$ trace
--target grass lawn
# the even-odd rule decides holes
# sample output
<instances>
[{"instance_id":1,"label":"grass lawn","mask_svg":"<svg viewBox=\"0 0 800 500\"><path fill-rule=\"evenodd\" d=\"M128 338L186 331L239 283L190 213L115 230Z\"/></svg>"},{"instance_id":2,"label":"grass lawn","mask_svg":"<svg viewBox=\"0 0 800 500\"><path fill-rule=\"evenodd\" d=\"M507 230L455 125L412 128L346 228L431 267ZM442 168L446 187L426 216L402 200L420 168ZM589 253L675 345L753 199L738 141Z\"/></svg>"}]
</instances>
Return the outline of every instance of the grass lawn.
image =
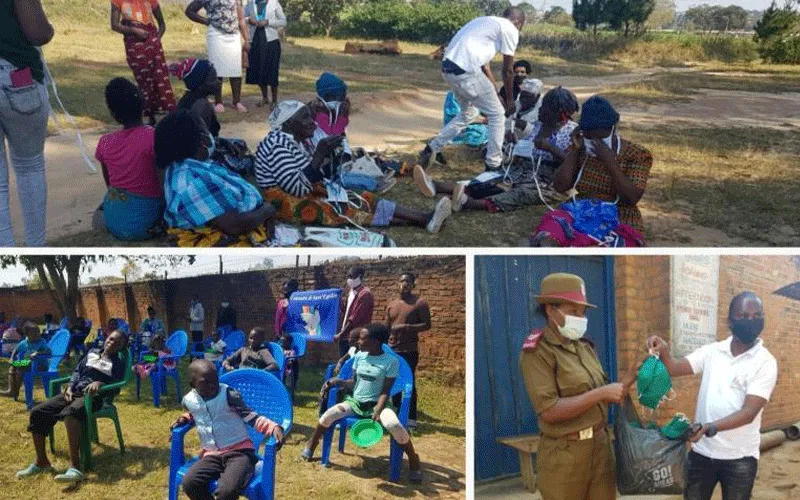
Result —
<instances>
[{"instance_id":1,"label":"grass lawn","mask_svg":"<svg viewBox=\"0 0 800 500\"><path fill-rule=\"evenodd\" d=\"M345 453L332 452L330 469L319 465L320 445L313 463L300 462L299 455L316 422L318 393L324 368L305 366L301 372L300 386L296 396L293 429L278 457L276 498L307 498L339 500L346 498L385 498L395 496L410 498L432 497L452 499L465 497L465 391L463 385L446 384L423 378L419 380L420 426L413 436L413 442L422 459L425 481L420 485L413 485L407 481L407 461L404 465L401 481L397 484L388 482L388 439L364 451L348 443ZM26 430L27 418L24 401L15 402L7 398L0 399L0 433L4 438L4 451L0 457L0 476L4 485L3 496L8 498L161 499L166 498L169 463L169 426L181 412L171 382L160 409L152 406L149 381L143 382L141 401L135 400L135 386L133 380L117 399L127 452L121 456L117 447L112 422L104 420L99 421L100 445L94 445L95 469L76 490L66 488L46 476L19 481L14 476L14 472L26 466L35 456L30 435ZM64 425L60 423L56 427L56 455L50 459L58 471L65 469L69 463ZM196 432L192 431L187 436L187 452L196 453L198 444ZM185 359L180 366L183 393L189 390L186 374L188 363ZM37 381L36 400L42 402L44 395ZM8 373L6 359L0 361L0 373Z\"/></svg>"},{"instance_id":2,"label":"grass lawn","mask_svg":"<svg viewBox=\"0 0 800 500\"><path fill-rule=\"evenodd\" d=\"M783 111L797 105L796 91L800 86L800 67L750 63L727 63L685 60L682 68L622 82L613 78L638 75L630 71L652 66L647 58L608 60L566 60L523 46L517 56L532 61L535 75L557 84L559 75L583 93L600 92L612 99L622 116L621 132L654 152L654 163L642 206L645 213L646 239L665 245L689 242L682 230L697 225L720 231L740 244L790 246L800 244L800 208L795 202L800 196L800 144L795 124L761 123L770 116L769 103ZM105 108L102 88L114 76L132 77L125 61L122 38L108 29L108 8L104 2L81 2L82 8L76 10L70 0L44 0L58 35L43 49L66 105L83 127L109 128L112 121ZM354 102L377 91L419 88L446 91L436 65L428 56L436 47L428 44L402 43L402 56L348 55L341 52L346 41L320 38L295 38L283 46L281 96L309 98L313 95L313 83L319 72L332 69L348 81ZM538 206L510 213L490 214L477 212L454 214L437 236L413 228L392 228L387 231L401 246L516 246L525 241L544 209ZM188 56L202 56L205 50L205 29L188 21L178 6L164 5L168 28L164 43L170 62ZM480 158L462 148L449 148L446 152L452 159L449 168L434 168L431 175L446 180L463 180L481 171ZM739 106L747 123L730 123L704 111L686 114L696 102L701 107L707 95L725 94L728 99L717 112ZM387 197L414 207L432 209L435 201L422 198L410 179L402 179ZM81 233L50 242L54 246L117 246L121 243L106 234ZM223 124L238 121L263 124L267 111L253 109L247 114L226 113L220 117ZM391 155L411 160L423 142ZM245 102L254 103L258 91L252 86L244 86ZM167 245L166 239L132 244L144 247ZM688 226L670 226L673 216L689 220ZM648 213L663 214L668 221L651 222ZM183 84L175 82L176 95L183 94ZM682 107L684 115L674 115L675 110ZM648 120L631 118L638 113ZM747 99L755 99L754 104L744 105Z\"/></svg>"}]
</instances>

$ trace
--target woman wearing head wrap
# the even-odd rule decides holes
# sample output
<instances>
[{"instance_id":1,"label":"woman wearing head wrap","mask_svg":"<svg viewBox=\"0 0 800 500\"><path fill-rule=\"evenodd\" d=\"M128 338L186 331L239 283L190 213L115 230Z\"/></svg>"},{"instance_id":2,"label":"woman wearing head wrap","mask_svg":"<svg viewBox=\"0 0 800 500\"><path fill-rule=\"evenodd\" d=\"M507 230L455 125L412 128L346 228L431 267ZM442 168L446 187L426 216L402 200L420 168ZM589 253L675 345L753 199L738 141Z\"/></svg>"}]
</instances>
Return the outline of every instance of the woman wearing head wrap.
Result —
<instances>
[{"instance_id":1,"label":"woman wearing head wrap","mask_svg":"<svg viewBox=\"0 0 800 500\"><path fill-rule=\"evenodd\" d=\"M434 212L426 212L401 206L387 200L377 198L367 191L361 194L358 203L330 203L326 201L327 193L323 182L331 166L331 157L337 154L343 142L343 136L327 136L317 125L308 106L298 101L283 101L273 111L269 119L271 130L257 149L255 171L258 184L261 188L265 198L277 211L277 217L282 220L302 223L306 225L341 226L352 223L362 226L412 225L426 228L430 233L438 232L443 222L451 213L450 199L441 198Z\"/></svg>"},{"instance_id":2,"label":"woman wearing head wrap","mask_svg":"<svg viewBox=\"0 0 800 500\"><path fill-rule=\"evenodd\" d=\"M621 243L627 246L643 246L643 226L642 217L637 205L644 193L652 164L652 154L642 146L620 138L617 132L619 115L608 100L600 96L593 96L584 103L578 128L572 135L572 145L555 177L554 188L563 194L573 189L577 190L576 198L601 200L616 203L620 228L617 232L622 239ZM585 236L584 231L571 227L565 232L564 222L571 226L569 219L544 227L545 219L553 214L546 214L530 242L535 245L584 246L576 242ZM566 234L574 233L580 238L570 237Z\"/></svg>"},{"instance_id":3,"label":"woman wearing head wrap","mask_svg":"<svg viewBox=\"0 0 800 500\"><path fill-rule=\"evenodd\" d=\"M516 108L513 114L506 119L506 141L515 142L529 136L532 130L532 126L538 119L539 110L541 105L541 92L543 84L539 79L526 79L518 85L520 90L517 96Z\"/></svg>"},{"instance_id":4,"label":"woman wearing head wrap","mask_svg":"<svg viewBox=\"0 0 800 500\"><path fill-rule=\"evenodd\" d=\"M215 140L199 117L188 111L180 109L162 120L156 128L155 141L156 166L165 170L165 188L166 208L164 217L170 228L168 232L179 246L201 247L218 246L237 246L241 247L263 245L271 235L273 208L264 202L258 190L240 176L211 159L215 149Z\"/></svg>"},{"instance_id":5,"label":"woman wearing head wrap","mask_svg":"<svg viewBox=\"0 0 800 500\"><path fill-rule=\"evenodd\" d=\"M349 121L350 101L347 95L347 85L340 77L325 71L316 82L317 97L308 104L317 125L326 135L345 135Z\"/></svg>"},{"instance_id":6,"label":"woman wearing head wrap","mask_svg":"<svg viewBox=\"0 0 800 500\"><path fill-rule=\"evenodd\" d=\"M217 118L214 107L208 102L208 97L213 96L221 90L221 83L214 67L208 60L189 58L178 64L171 65L168 70L186 85L188 92L179 100L177 108L188 110L202 119L213 136L218 137L221 126Z\"/></svg>"},{"instance_id":7,"label":"woman wearing head wrap","mask_svg":"<svg viewBox=\"0 0 800 500\"><path fill-rule=\"evenodd\" d=\"M262 99L258 106L262 107L268 104L272 109L277 103L281 48L279 30L286 26L286 17L278 0L248 0L243 12L249 27L249 34L252 45L248 56L249 64L247 70L246 83L260 86ZM268 99L268 88L272 89L272 101Z\"/></svg>"},{"instance_id":8,"label":"woman wearing head wrap","mask_svg":"<svg viewBox=\"0 0 800 500\"><path fill-rule=\"evenodd\" d=\"M547 92L543 98L537 100L535 104L538 108L538 121L515 127L520 133L526 132L525 138L519 141L514 154L522 154L522 143L529 145L529 152L524 155L528 160L517 157L510 176L521 181L514 183L511 189L495 195L482 197L470 189L467 183L456 183L430 179L425 171L419 166L414 167L414 180L424 195L431 197L439 193L452 194L452 203L454 212L464 209L481 210L492 212L507 211L564 198L554 192L550 186L554 173L565 157L571 142L571 133L579 126L570 119L578 109L578 102L573 93L561 86ZM535 168L539 186L519 170ZM526 101L524 106L529 106L533 100L533 95L529 98L525 96L527 91L523 90L520 95L521 99ZM530 111L524 115L529 119Z\"/></svg>"}]
</instances>

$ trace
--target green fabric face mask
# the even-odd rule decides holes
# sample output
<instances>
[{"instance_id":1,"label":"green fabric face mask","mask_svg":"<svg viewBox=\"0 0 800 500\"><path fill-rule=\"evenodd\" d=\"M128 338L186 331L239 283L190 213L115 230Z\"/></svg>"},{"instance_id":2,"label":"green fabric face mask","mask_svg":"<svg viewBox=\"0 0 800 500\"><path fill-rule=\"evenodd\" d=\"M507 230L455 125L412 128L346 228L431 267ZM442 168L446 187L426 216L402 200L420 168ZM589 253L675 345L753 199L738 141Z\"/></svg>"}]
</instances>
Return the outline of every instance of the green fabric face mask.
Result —
<instances>
[{"instance_id":1,"label":"green fabric face mask","mask_svg":"<svg viewBox=\"0 0 800 500\"><path fill-rule=\"evenodd\" d=\"M681 413L677 413L672 420L660 429L662 434L669 439L675 440L684 439L691 427L691 424L685 414Z\"/></svg>"},{"instance_id":2,"label":"green fabric face mask","mask_svg":"<svg viewBox=\"0 0 800 500\"><path fill-rule=\"evenodd\" d=\"M639 402L644 406L652 409L656 409L672 388L671 378L665 365L657 356L650 356L641 366L638 371L637 385L639 396Z\"/></svg>"}]
</instances>

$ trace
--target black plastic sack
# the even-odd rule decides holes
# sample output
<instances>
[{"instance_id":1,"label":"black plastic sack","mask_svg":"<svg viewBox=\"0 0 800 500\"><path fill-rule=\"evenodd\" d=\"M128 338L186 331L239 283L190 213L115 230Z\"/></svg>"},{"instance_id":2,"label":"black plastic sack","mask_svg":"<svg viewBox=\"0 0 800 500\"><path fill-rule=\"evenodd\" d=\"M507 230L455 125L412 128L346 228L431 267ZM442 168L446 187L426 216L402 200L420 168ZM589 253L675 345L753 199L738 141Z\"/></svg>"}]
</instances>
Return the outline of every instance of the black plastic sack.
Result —
<instances>
[{"instance_id":1,"label":"black plastic sack","mask_svg":"<svg viewBox=\"0 0 800 500\"><path fill-rule=\"evenodd\" d=\"M670 440L663 436L658 428L652 429L635 427L632 423L640 421L632 400L628 396L620 413L617 417L614 427L616 439L614 443L617 471L617 485L620 492L625 495L656 494L683 494L686 484L686 468L688 452L685 440Z\"/></svg>"}]
</instances>

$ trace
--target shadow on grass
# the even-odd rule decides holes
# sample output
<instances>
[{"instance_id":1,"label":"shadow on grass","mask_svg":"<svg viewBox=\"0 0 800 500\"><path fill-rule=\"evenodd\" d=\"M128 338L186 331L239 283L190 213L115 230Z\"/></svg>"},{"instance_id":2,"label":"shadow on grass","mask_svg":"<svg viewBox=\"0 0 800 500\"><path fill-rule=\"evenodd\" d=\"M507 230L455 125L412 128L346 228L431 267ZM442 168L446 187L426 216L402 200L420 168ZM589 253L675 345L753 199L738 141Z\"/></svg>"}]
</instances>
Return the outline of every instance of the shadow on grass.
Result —
<instances>
[{"instance_id":1,"label":"shadow on grass","mask_svg":"<svg viewBox=\"0 0 800 500\"><path fill-rule=\"evenodd\" d=\"M413 430L412 434L415 438L437 433L441 433L455 437L465 437L465 429L450 425L444 424L442 420L438 419L427 413L422 411L418 411L418 427Z\"/></svg>"},{"instance_id":2,"label":"shadow on grass","mask_svg":"<svg viewBox=\"0 0 800 500\"><path fill-rule=\"evenodd\" d=\"M407 478L408 474L408 467L407 460L403 461L400 483L392 483L387 480L378 485L378 489L392 496L406 498L413 497L418 493L426 497L437 497L443 492L454 492L463 491L465 487L463 473L443 466L422 461L423 482L419 484L410 483ZM388 456L382 457L359 456L363 463L362 467L345 467L334 462L336 455L341 455L333 449L331 455L332 460L329 467L334 470L346 472L360 479L387 478L389 473L390 461ZM351 455L346 451L344 455Z\"/></svg>"}]
</instances>

